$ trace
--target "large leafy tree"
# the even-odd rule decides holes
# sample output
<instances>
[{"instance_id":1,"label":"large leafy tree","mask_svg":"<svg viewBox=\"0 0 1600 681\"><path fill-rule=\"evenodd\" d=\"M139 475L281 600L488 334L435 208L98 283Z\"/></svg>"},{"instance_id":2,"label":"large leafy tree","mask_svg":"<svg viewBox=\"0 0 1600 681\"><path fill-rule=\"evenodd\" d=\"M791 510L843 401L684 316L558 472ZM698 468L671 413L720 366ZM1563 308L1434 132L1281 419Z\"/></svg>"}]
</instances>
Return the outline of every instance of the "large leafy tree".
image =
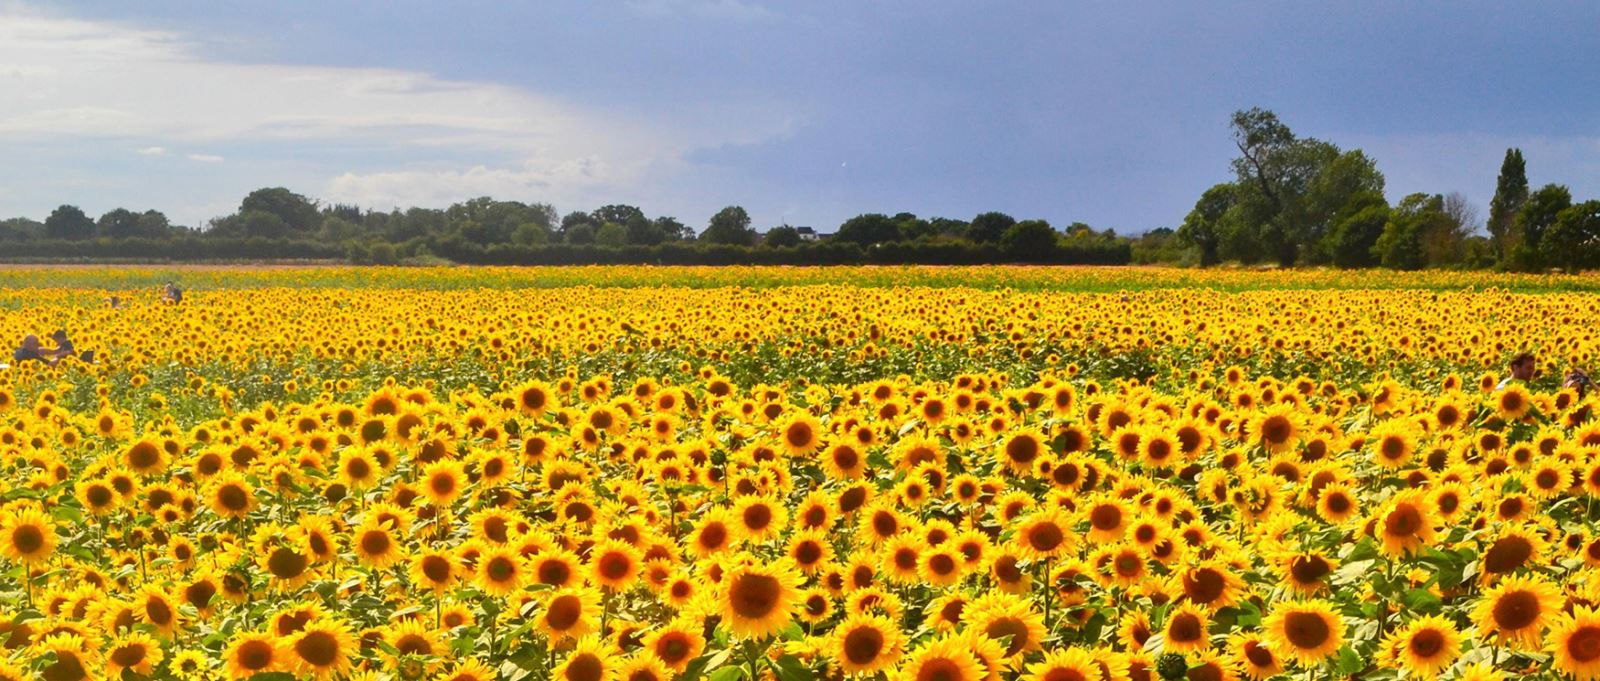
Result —
<instances>
[{"instance_id":1,"label":"large leafy tree","mask_svg":"<svg viewBox=\"0 0 1600 681\"><path fill-rule=\"evenodd\" d=\"M244 198L238 211L241 215L256 211L271 214L283 222L290 233L309 233L320 227L322 215L316 203L299 194L282 187L256 189Z\"/></svg>"},{"instance_id":2,"label":"large leafy tree","mask_svg":"<svg viewBox=\"0 0 1600 681\"><path fill-rule=\"evenodd\" d=\"M1571 192L1563 185L1547 184L1531 194L1518 211L1513 221L1511 240L1513 245L1511 261L1514 267L1524 270L1537 270L1548 266L1544 257L1549 251L1541 247L1542 236L1556 221L1560 213L1572 205Z\"/></svg>"},{"instance_id":3,"label":"large leafy tree","mask_svg":"<svg viewBox=\"0 0 1600 681\"><path fill-rule=\"evenodd\" d=\"M970 240L979 243L997 243L1008 228L1015 224L1016 220L1011 216L1002 212L992 211L979 214L970 222L967 235Z\"/></svg>"},{"instance_id":4,"label":"large leafy tree","mask_svg":"<svg viewBox=\"0 0 1600 681\"><path fill-rule=\"evenodd\" d=\"M1017 222L1005 231L1000 240L1000 247L1005 254L1016 260L1047 260L1058 248L1058 234L1046 220L1031 219Z\"/></svg>"},{"instance_id":5,"label":"large leafy tree","mask_svg":"<svg viewBox=\"0 0 1600 681\"><path fill-rule=\"evenodd\" d=\"M79 208L71 205L62 205L53 211L44 222L44 233L47 238L65 240L78 240L87 239L93 236L96 223Z\"/></svg>"},{"instance_id":6,"label":"large leafy tree","mask_svg":"<svg viewBox=\"0 0 1600 681\"><path fill-rule=\"evenodd\" d=\"M750 226L752 221L743 207L735 205L726 207L711 217L706 230L701 234L700 239L712 243L747 246L754 242L755 232Z\"/></svg>"},{"instance_id":7,"label":"large leafy tree","mask_svg":"<svg viewBox=\"0 0 1600 681\"><path fill-rule=\"evenodd\" d=\"M1249 231L1245 237L1257 240L1266 253L1284 267L1295 264L1303 247L1319 243L1331 220L1353 192L1382 187L1382 176L1360 151L1343 154L1335 145L1311 138L1299 138L1273 112L1259 108L1235 112L1231 120L1233 141L1240 155L1232 161L1236 184L1244 194L1238 203L1250 206L1248 218L1235 226Z\"/></svg>"},{"instance_id":8,"label":"large leafy tree","mask_svg":"<svg viewBox=\"0 0 1600 681\"><path fill-rule=\"evenodd\" d=\"M855 243L864 246L901 240L901 223L888 216L880 213L869 213L852 217L840 225L834 237L836 241Z\"/></svg>"},{"instance_id":9,"label":"large leafy tree","mask_svg":"<svg viewBox=\"0 0 1600 681\"><path fill-rule=\"evenodd\" d=\"M1516 216L1530 196L1524 157L1520 149L1511 148L1506 151L1497 181L1496 191L1490 205L1487 227L1492 242L1502 260L1508 258L1514 246L1514 224Z\"/></svg>"},{"instance_id":10,"label":"large leafy tree","mask_svg":"<svg viewBox=\"0 0 1600 681\"><path fill-rule=\"evenodd\" d=\"M1561 267L1569 272L1600 267L1600 201L1591 200L1562 209L1543 234L1539 244L1543 262L1547 265Z\"/></svg>"},{"instance_id":11,"label":"large leafy tree","mask_svg":"<svg viewBox=\"0 0 1600 681\"><path fill-rule=\"evenodd\" d=\"M1333 265L1343 268L1359 268L1379 265L1378 257L1373 254L1373 248L1382 234L1389 219L1389 207L1381 192L1363 192L1352 197L1334 218L1333 227L1325 238L1324 249L1328 254Z\"/></svg>"},{"instance_id":12,"label":"large leafy tree","mask_svg":"<svg viewBox=\"0 0 1600 681\"><path fill-rule=\"evenodd\" d=\"M1237 187L1232 183L1221 183L1210 188L1204 193L1187 216L1177 232L1177 239L1199 250L1201 267L1219 263L1219 250L1222 244L1224 228L1223 218L1236 202Z\"/></svg>"},{"instance_id":13,"label":"large leafy tree","mask_svg":"<svg viewBox=\"0 0 1600 681\"><path fill-rule=\"evenodd\" d=\"M1443 196L1415 193L1406 197L1391 211L1382 233L1373 247L1373 252L1383 266L1395 269L1418 270L1428 264L1423 245L1433 231L1450 228L1450 218L1444 211Z\"/></svg>"}]
</instances>

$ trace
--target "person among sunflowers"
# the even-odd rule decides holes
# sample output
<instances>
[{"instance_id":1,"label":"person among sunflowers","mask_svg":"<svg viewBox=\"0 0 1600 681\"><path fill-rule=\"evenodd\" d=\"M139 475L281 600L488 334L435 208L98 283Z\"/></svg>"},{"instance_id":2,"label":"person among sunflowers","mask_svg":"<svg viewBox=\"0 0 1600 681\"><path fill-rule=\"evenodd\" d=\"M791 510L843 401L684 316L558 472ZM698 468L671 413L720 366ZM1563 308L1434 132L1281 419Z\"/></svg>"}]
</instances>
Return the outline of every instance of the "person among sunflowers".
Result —
<instances>
[{"instance_id":1,"label":"person among sunflowers","mask_svg":"<svg viewBox=\"0 0 1600 681\"><path fill-rule=\"evenodd\" d=\"M1513 357L1508 364L1509 375L1497 384L1496 391L1503 390L1514 380L1524 382L1530 381L1534 376L1536 365L1536 359L1533 353L1527 352L1521 352Z\"/></svg>"},{"instance_id":2,"label":"person among sunflowers","mask_svg":"<svg viewBox=\"0 0 1600 681\"><path fill-rule=\"evenodd\" d=\"M52 351L48 351L43 348L39 339L36 335L28 334L23 339L20 346L13 353L13 362L20 366L23 362L32 361L37 361L53 367L60 359Z\"/></svg>"}]
</instances>

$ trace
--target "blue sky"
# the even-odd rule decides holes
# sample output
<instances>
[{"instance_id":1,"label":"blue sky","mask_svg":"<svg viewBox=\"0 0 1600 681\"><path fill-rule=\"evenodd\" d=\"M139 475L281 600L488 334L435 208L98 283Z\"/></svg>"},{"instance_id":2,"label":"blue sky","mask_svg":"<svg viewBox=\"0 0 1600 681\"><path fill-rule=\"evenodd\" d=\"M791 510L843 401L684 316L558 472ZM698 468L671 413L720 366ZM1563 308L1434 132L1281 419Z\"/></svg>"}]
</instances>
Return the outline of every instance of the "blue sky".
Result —
<instances>
[{"instance_id":1,"label":"blue sky","mask_svg":"<svg viewBox=\"0 0 1600 681\"><path fill-rule=\"evenodd\" d=\"M75 203L95 215L115 207L157 208L190 225L232 211L251 188L283 185L315 198L374 207L437 206L478 195L553 203L562 213L620 201L700 227L722 205L743 204L761 228L784 222L830 229L858 212L903 212L964 218L991 208L1062 225L1078 220L1128 233L1178 224L1201 190L1228 177L1230 111L1255 105L1275 109L1298 133L1368 150L1386 175L1392 200L1412 191L1460 192L1485 210L1505 147L1523 147L1533 183L1567 183L1579 199L1600 196L1600 4L1573 2L1140 3L679 0L504 2L300 2L199 4L189 1L15 3L0 0L0 216L44 217L57 203Z\"/></svg>"}]
</instances>

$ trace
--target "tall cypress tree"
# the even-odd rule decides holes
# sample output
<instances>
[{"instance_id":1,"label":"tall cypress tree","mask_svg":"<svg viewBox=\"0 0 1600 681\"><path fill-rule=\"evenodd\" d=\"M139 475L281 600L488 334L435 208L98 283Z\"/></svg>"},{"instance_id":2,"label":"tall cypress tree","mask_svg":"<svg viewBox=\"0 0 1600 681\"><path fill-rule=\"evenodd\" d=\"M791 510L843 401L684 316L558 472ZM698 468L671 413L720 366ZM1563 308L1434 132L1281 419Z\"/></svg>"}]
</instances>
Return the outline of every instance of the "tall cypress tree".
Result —
<instances>
[{"instance_id":1,"label":"tall cypress tree","mask_svg":"<svg viewBox=\"0 0 1600 681\"><path fill-rule=\"evenodd\" d=\"M1519 148L1511 148L1506 152L1498 178L1496 191L1491 203L1487 226L1493 243L1504 261L1518 240L1514 230L1514 217L1529 198L1529 189L1524 158Z\"/></svg>"}]
</instances>

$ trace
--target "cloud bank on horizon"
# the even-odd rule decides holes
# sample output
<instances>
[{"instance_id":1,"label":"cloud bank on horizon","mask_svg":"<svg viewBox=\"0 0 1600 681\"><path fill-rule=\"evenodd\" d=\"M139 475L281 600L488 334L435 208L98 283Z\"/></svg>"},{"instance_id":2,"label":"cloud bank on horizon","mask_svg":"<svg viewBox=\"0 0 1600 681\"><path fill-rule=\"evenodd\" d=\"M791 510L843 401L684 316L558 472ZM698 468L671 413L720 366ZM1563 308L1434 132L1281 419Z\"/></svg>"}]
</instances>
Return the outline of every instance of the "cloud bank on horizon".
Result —
<instances>
[{"instance_id":1,"label":"cloud bank on horizon","mask_svg":"<svg viewBox=\"0 0 1600 681\"><path fill-rule=\"evenodd\" d=\"M1133 232L1177 224L1204 188L1228 177L1227 114L1255 104L1275 109L1297 132L1368 151L1388 177L1390 194L1459 191L1486 207L1504 148L1523 146L1534 183L1562 182L1584 199L1600 193L1600 137L1589 124L1600 111L1591 27L1600 9L1577 2L1510 11L1487 3L1357 4L1317 9L1248 2L1201 9L1178 3L1123 8L1038 2L976 7L963 3L763 3L752 0L634 0L611 4L556 0L534 8L468 1L448 8L398 2L379 14L359 5L295 1L195 15L186 3L158 0L125 6L0 4L0 190L0 217L42 217L60 203L75 203L94 215L118 207L159 209L188 225L231 212L245 193L262 186L285 186L318 199L372 207L439 206L477 196L553 203L562 212L624 202L698 226L725 204L744 204L760 227L785 222L829 228L856 213L905 211L965 218L985 209Z\"/></svg>"}]
</instances>

